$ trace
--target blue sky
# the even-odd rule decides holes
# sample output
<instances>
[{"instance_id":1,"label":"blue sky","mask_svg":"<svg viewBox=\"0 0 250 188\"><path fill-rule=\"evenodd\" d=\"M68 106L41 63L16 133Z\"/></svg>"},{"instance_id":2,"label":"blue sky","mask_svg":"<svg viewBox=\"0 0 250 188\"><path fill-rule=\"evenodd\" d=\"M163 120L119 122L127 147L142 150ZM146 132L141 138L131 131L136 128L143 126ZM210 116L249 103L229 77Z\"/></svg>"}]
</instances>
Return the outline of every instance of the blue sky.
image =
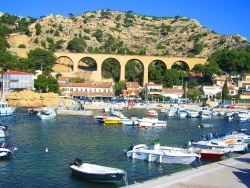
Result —
<instances>
[{"instance_id":1,"label":"blue sky","mask_svg":"<svg viewBox=\"0 0 250 188\"><path fill-rule=\"evenodd\" d=\"M36 18L40 18L40 16L45 16L51 14L59 14L65 16L69 16L69 12L75 15L84 13L90 11L105 10L107 9L125 12L130 11L137 14L160 17L165 17L184 16L198 20L203 26L220 34L225 35L239 34L246 38L250 41L250 0L208 0L204 1L194 0L124 0L52 0L1 0L0 5L0 12L2 12L16 15L26 17L30 16Z\"/></svg>"}]
</instances>

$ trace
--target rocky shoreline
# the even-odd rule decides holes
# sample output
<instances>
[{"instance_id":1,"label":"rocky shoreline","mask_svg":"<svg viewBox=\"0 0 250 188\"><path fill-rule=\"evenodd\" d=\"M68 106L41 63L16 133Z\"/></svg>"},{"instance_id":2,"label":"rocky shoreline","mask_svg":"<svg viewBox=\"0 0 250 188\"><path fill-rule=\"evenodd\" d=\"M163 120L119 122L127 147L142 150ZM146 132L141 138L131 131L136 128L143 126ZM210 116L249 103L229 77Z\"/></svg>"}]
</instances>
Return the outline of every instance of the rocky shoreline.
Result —
<instances>
[{"instance_id":1,"label":"rocky shoreline","mask_svg":"<svg viewBox=\"0 0 250 188\"><path fill-rule=\"evenodd\" d=\"M65 105L70 104L71 100L70 99L66 99L60 98L58 94L54 93L41 93L41 94L33 92L33 91L24 90L24 91L17 92L13 92L9 93L6 97L6 100L9 106L16 106L22 108L36 108L50 106L57 106L60 104L58 103L63 103Z\"/></svg>"}]
</instances>

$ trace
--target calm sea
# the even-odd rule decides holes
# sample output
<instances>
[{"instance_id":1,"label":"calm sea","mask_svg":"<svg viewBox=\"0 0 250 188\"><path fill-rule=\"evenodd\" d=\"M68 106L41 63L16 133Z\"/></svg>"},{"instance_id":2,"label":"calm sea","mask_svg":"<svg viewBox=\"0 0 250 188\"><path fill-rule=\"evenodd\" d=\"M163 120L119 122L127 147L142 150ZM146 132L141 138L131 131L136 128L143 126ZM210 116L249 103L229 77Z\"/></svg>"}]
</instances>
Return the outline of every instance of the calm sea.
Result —
<instances>
[{"instance_id":1,"label":"calm sea","mask_svg":"<svg viewBox=\"0 0 250 188\"><path fill-rule=\"evenodd\" d=\"M18 148L12 160L4 161L0 161L0 187L79 187L84 188L91 187L96 188L105 187L117 187L116 185L108 184L95 183L73 177L69 172L69 165L77 157L81 158L84 162L113 167L120 168L126 171L128 175L128 183L132 184L136 182L140 182L169 174L196 167L195 163L188 165L181 165L150 163L139 160L132 160L126 157L123 150L129 147L132 142L149 144L155 139L159 139L161 145L176 146L183 147L185 143L193 138L200 140L203 134L210 132L219 134L226 131L237 130L241 128L250 128L249 124L245 127L238 121L229 121L217 116L207 120L183 118L181 119L177 117L167 118L168 124L166 128L147 129L142 129L120 126L104 126L96 121L93 117L73 116L58 116L53 120L41 120L35 115L28 114L27 109L17 109L16 113L12 116L0 118L0 123L9 127L10 135L6 140L9 144ZM127 116L135 114L139 117L146 116L146 110L140 110L124 110L123 114ZM215 125L210 128L197 128L202 123L207 123ZM102 111L94 111L94 115L101 115ZM213 162L202 160L201 165ZM47 146L49 150L49 154L44 153ZM166 117L160 115L159 119L166 119ZM122 182L118 187L125 185ZM230 158L236 154L230 154ZM222 160L227 159L225 156Z\"/></svg>"}]
</instances>

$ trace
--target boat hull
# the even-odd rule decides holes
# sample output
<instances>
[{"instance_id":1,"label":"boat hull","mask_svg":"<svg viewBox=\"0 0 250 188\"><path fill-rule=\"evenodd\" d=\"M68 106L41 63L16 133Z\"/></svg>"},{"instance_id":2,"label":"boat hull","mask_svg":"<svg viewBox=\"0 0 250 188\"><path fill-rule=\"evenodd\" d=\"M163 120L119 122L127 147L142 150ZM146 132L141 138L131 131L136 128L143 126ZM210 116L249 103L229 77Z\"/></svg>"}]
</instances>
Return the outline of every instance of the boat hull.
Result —
<instances>
[{"instance_id":1,"label":"boat hull","mask_svg":"<svg viewBox=\"0 0 250 188\"><path fill-rule=\"evenodd\" d=\"M10 159L13 155L13 151L7 148L0 148L0 158L1 160L6 159Z\"/></svg>"},{"instance_id":2,"label":"boat hull","mask_svg":"<svg viewBox=\"0 0 250 188\"><path fill-rule=\"evenodd\" d=\"M119 119L104 119L104 125L122 125L122 121Z\"/></svg>"},{"instance_id":3,"label":"boat hull","mask_svg":"<svg viewBox=\"0 0 250 188\"><path fill-rule=\"evenodd\" d=\"M193 151L201 156L201 158L207 158L214 159L223 157L225 154L225 152L217 150L208 149L192 148L191 147L192 151Z\"/></svg>"},{"instance_id":4,"label":"boat hull","mask_svg":"<svg viewBox=\"0 0 250 188\"><path fill-rule=\"evenodd\" d=\"M115 183L115 184L119 183L123 180L124 174L118 173L108 173L102 174L86 173L82 172L77 170L73 168L70 168L70 170L72 174L87 180L91 181L100 182Z\"/></svg>"},{"instance_id":5,"label":"boat hull","mask_svg":"<svg viewBox=\"0 0 250 188\"><path fill-rule=\"evenodd\" d=\"M206 149L214 149L228 153L233 151L233 146L229 146L227 145L228 146L212 145L207 144L209 143L203 142L205 143L199 142L201 143L197 142L192 142L192 147Z\"/></svg>"},{"instance_id":6,"label":"boat hull","mask_svg":"<svg viewBox=\"0 0 250 188\"><path fill-rule=\"evenodd\" d=\"M126 156L133 159L138 159L150 162L164 163L175 164L190 164L195 161L197 157L200 157L198 155L193 152L189 150L179 148L156 146L155 148L151 146L147 146L143 144L138 145L134 146L132 150L126 151Z\"/></svg>"},{"instance_id":7,"label":"boat hull","mask_svg":"<svg viewBox=\"0 0 250 188\"><path fill-rule=\"evenodd\" d=\"M167 125L167 121L163 121L151 122L145 122L137 121L139 122L138 126L139 128L142 127L166 127Z\"/></svg>"},{"instance_id":8,"label":"boat hull","mask_svg":"<svg viewBox=\"0 0 250 188\"><path fill-rule=\"evenodd\" d=\"M0 117L3 116L9 116L13 115L16 109L16 107L8 107L4 108L0 108Z\"/></svg>"},{"instance_id":9,"label":"boat hull","mask_svg":"<svg viewBox=\"0 0 250 188\"><path fill-rule=\"evenodd\" d=\"M127 181L127 175L125 171L121 169L103 166L86 163L82 163L80 159L77 158L72 165L71 163L70 166L70 171L72 174L87 180L92 181L98 182L115 183L120 183L122 180Z\"/></svg>"}]
</instances>

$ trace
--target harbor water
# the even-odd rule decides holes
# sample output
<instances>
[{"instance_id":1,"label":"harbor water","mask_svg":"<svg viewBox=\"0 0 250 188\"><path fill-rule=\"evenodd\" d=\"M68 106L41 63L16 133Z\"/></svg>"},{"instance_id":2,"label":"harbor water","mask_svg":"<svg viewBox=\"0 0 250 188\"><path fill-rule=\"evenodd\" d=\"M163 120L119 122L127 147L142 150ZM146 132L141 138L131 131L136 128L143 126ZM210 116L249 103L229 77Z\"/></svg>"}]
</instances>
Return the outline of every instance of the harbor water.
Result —
<instances>
[{"instance_id":1,"label":"harbor water","mask_svg":"<svg viewBox=\"0 0 250 188\"><path fill-rule=\"evenodd\" d=\"M192 168L196 168L196 165L205 165L216 161L202 160L190 165L170 164L149 163L145 161L127 158L124 153L124 149L128 148L132 142L144 144L150 144L155 139L159 139L161 145L183 147L190 139L201 140L203 135L210 132L219 134L224 132L233 130L237 131L242 128L250 129L250 125L243 126L239 121L228 121L219 116L215 116L210 119L192 118L183 118L175 117L167 118L160 113L159 119L168 121L167 127L151 129L141 129L133 127L119 126L105 126L99 123L92 117L81 116L61 115L52 120L41 120L36 115L28 114L27 109L17 109L14 115L0 118L1 125L7 125L10 136L5 139L9 144L18 148L12 159L5 161L0 161L0 187L64 187L99 188L120 187L125 185L123 182L117 185L91 182L74 177L69 173L69 165L73 162L76 157L81 158L83 162L124 169L127 173L128 184L138 183L158 177L167 175ZM133 115L140 117L146 116L146 109L132 109L123 111L124 115L129 117ZM200 128L202 122L214 125L208 128ZM236 154L230 153L229 156L224 156L221 160L241 154ZM101 115L102 111L93 111L94 115ZM48 148L48 153L44 152L46 147Z\"/></svg>"}]
</instances>

